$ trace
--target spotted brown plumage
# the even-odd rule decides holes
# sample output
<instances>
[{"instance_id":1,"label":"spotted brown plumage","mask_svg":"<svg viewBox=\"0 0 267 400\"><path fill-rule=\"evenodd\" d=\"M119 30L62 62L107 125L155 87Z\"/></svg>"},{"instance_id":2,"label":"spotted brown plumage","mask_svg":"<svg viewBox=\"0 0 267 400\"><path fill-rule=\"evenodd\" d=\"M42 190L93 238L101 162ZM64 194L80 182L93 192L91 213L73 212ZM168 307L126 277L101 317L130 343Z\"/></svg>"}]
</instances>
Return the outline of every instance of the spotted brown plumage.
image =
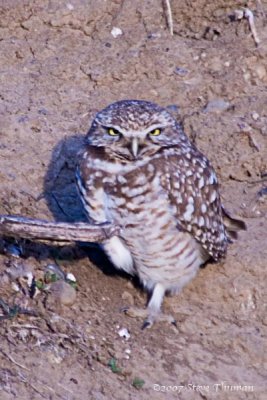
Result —
<instances>
[{"instance_id":1,"label":"spotted brown plumage","mask_svg":"<svg viewBox=\"0 0 267 400\"><path fill-rule=\"evenodd\" d=\"M173 322L172 318L159 312L165 292L176 293L195 276L200 266L210 259L218 261L225 256L230 238L236 237L236 231L246 228L243 222L232 219L223 208L221 203L216 175L209 161L189 140L178 123L167 110L153 103L142 101L128 101L115 102L97 114L86 138L86 150L81 156L77 172L78 188L89 220L94 223L112 222L121 227L120 236L115 236L103 243L103 249L116 267L133 275L137 275L145 288L152 294L146 311L133 309L127 311L133 316L146 315L145 326L152 324L155 319L166 319Z\"/></svg>"}]
</instances>

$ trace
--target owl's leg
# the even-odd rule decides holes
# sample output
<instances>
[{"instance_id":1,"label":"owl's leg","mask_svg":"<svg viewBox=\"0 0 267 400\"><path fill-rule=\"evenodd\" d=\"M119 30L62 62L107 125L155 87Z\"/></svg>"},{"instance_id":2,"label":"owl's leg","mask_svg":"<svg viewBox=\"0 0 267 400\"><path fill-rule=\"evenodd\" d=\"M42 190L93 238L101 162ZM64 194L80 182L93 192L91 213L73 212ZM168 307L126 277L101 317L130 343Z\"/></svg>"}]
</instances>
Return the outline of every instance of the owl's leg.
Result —
<instances>
[{"instance_id":1,"label":"owl's leg","mask_svg":"<svg viewBox=\"0 0 267 400\"><path fill-rule=\"evenodd\" d=\"M165 314L161 312L161 305L164 297L165 291L164 286L159 283L154 286L153 292L146 309L142 309L134 307L125 308L124 311L129 316L137 318L145 318L144 322L141 329L145 329L150 327L157 321L161 321L170 323L176 326L176 322L173 316Z\"/></svg>"},{"instance_id":2,"label":"owl's leg","mask_svg":"<svg viewBox=\"0 0 267 400\"><path fill-rule=\"evenodd\" d=\"M147 314L148 314L143 324L142 329L144 329L152 326L155 321L162 321L170 323L176 325L176 322L174 318L170 315L165 314L161 312L161 307L165 293L166 289L165 288L162 284L158 283L154 287L152 295L149 301L147 308Z\"/></svg>"}]
</instances>

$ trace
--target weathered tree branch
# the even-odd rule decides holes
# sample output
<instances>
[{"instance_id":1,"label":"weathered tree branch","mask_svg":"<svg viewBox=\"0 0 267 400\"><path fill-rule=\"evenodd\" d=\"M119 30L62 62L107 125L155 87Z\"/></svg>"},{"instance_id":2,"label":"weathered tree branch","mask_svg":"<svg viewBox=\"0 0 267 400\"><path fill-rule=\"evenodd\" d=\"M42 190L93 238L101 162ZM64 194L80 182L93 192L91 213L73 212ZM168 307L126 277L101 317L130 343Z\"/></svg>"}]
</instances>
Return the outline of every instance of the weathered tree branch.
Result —
<instances>
[{"instance_id":1,"label":"weathered tree branch","mask_svg":"<svg viewBox=\"0 0 267 400\"><path fill-rule=\"evenodd\" d=\"M119 228L111 224L106 223L99 225L95 225L87 223L75 223L53 222L17 216L5 215L0 215L0 235L8 236L18 238L24 238L39 241L51 241L61 243L71 243L79 241L82 242L101 242L119 232Z\"/></svg>"}]
</instances>

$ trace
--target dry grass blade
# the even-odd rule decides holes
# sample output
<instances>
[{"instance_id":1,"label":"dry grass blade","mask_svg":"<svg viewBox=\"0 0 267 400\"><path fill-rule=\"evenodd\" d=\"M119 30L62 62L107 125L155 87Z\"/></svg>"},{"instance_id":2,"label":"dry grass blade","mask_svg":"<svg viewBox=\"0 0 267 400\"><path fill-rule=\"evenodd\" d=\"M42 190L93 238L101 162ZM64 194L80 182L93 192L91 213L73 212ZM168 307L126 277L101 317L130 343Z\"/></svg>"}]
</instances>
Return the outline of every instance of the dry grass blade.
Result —
<instances>
[{"instance_id":1,"label":"dry grass blade","mask_svg":"<svg viewBox=\"0 0 267 400\"><path fill-rule=\"evenodd\" d=\"M119 232L119 228L108 223L99 225L95 225L87 223L76 223L52 222L16 216L0 215L0 235L15 237L18 237L40 241L50 241L61 243L71 243L79 241L82 242L101 242Z\"/></svg>"},{"instance_id":2,"label":"dry grass blade","mask_svg":"<svg viewBox=\"0 0 267 400\"><path fill-rule=\"evenodd\" d=\"M247 18L250 28L252 35L256 45L257 47L260 43L260 40L258 36L255 24L253 12L250 9L246 8L244 10L244 17Z\"/></svg>"},{"instance_id":3,"label":"dry grass blade","mask_svg":"<svg viewBox=\"0 0 267 400\"><path fill-rule=\"evenodd\" d=\"M25 370L30 371L30 369L29 369L25 366L15 361L13 357L5 352L6 351L0 350L3 355L7 358L10 360L8 361L10 361L17 366Z\"/></svg>"},{"instance_id":4,"label":"dry grass blade","mask_svg":"<svg viewBox=\"0 0 267 400\"><path fill-rule=\"evenodd\" d=\"M165 0L165 4L167 17L168 26L170 31L170 34L173 35L173 22L172 11L171 7L170 2L169 0Z\"/></svg>"}]
</instances>

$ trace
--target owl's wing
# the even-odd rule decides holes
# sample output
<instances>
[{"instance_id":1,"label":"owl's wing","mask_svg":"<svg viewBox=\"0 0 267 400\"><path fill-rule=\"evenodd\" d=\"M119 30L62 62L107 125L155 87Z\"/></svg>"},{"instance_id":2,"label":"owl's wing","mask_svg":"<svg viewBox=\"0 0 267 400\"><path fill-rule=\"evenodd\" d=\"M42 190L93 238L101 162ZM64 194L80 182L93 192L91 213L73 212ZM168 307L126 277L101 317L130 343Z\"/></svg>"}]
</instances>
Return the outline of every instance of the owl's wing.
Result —
<instances>
[{"instance_id":1,"label":"owl's wing","mask_svg":"<svg viewBox=\"0 0 267 400\"><path fill-rule=\"evenodd\" d=\"M108 165L105 161L104 157L100 149L89 146L86 152L80 157L81 161L76 173L78 189L90 223L99 224L106 222L110 222L108 216L108 198L104 188L104 182L107 171L106 170ZM107 255L116 268L123 270L129 274L134 275L135 272L133 259L129 250L121 237L115 235L103 243L102 244Z\"/></svg>"},{"instance_id":2,"label":"owl's wing","mask_svg":"<svg viewBox=\"0 0 267 400\"><path fill-rule=\"evenodd\" d=\"M90 223L99 224L110 221L108 221L106 206L106 196L103 185L103 177L101 174L101 172L94 162L97 156L95 153L98 151L90 147L81 155L80 160L81 160L77 168L76 173L77 187L87 215Z\"/></svg>"},{"instance_id":3,"label":"owl's wing","mask_svg":"<svg viewBox=\"0 0 267 400\"><path fill-rule=\"evenodd\" d=\"M230 214L228 210L227 211L223 205L222 204L222 209L223 221L227 231L228 237L231 242L237 239L238 237L238 232L241 230L247 230L247 228L246 224L242 220L234 218Z\"/></svg>"},{"instance_id":4,"label":"owl's wing","mask_svg":"<svg viewBox=\"0 0 267 400\"><path fill-rule=\"evenodd\" d=\"M169 160L169 172L170 180L169 195L171 203L174 207L178 228L189 232L202 246L211 257L216 261L225 256L227 248L228 240L227 234L223 220L221 203L216 175L208 160L199 152L195 149L191 149L190 152L172 155Z\"/></svg>"}]
</instances>

